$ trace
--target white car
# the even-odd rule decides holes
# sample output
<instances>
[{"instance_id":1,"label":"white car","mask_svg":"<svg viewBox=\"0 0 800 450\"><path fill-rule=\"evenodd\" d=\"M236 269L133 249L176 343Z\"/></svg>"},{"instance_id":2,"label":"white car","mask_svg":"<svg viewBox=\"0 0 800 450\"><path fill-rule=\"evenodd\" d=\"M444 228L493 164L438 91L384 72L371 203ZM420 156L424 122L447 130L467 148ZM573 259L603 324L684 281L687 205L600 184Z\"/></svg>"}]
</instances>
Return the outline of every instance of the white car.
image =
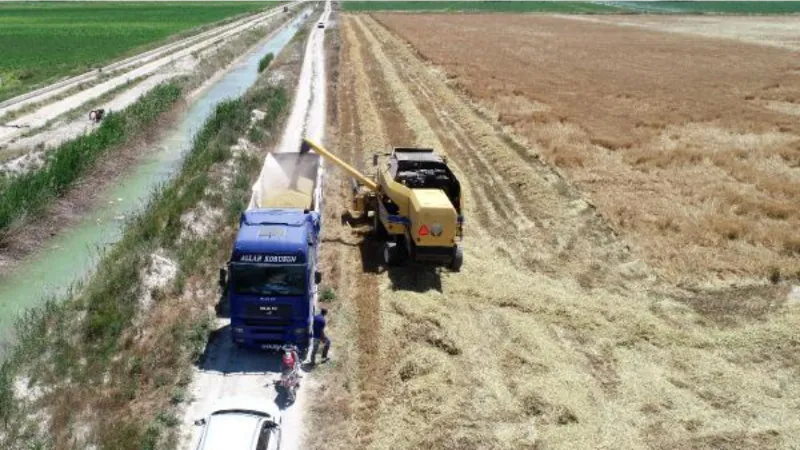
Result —
<instances>
[{"instance_id":1,"label":"white car","mask_svg":"<svg viewBox=\"0 0 800 450\"><path fill-rule=\"evenodd\" d=\"M325 26L324 22L318 22L317 27L321 29L325 27Z\"/></svg>"},{"instance_id":2,"label":"white car","mask_svg":"<svg viewBox=\"0 0 800 450\"><path fill-rule=\"evenodd\" d=\"M208 416L195 422L196 425L204 427L196 450L275 450L279 448L281 435L280 426L280 414L277 406L272 401L265 399L260 400L248 397L231 397L223 400L216 404Z\"/></svg>"}]
</instances>

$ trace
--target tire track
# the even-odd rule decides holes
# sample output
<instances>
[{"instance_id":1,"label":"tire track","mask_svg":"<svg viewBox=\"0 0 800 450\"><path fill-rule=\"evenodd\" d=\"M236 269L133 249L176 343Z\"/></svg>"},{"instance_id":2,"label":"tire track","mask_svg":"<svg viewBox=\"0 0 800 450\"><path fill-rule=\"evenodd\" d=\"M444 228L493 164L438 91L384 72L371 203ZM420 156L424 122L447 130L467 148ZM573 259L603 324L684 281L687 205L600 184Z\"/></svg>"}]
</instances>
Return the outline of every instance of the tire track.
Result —
<instances>
[{"instance_id":1,"label":"tire track","mask_svg":"<svg viewBox=\"0 0 800 450\"><path fill-rule=\"evenodd\" d=\"M351 26L344 27L346 46L350 49L352 57L350 57L353 83L353 90L347 98L354 102L353 115L357 119L354 124L360 131L356 134L361 137L361 154L352 155L354 161L359 161L361 170L369 172L372 164L368 164L369 151L385 150L389 141L387 137L386 124L381 120L371 94L374 88L366 71L365 63L362 55L363 51L360 38L356 34ZM362 130L361 124L372 125L366 130Z\"/></svg>"},{"instance_id":2,"label":"tire track","mask_svg":"<svg viewBox=\"0 0 800 450\"><path fill-rule=\"evenodd\" d=\"M484 230L483 237L501 241L498 248L503 255L517 266L535 267L542 257L531 251L516 256L521 240L525 243L524 248L531 250L540 247L534 243L530 233L524 232L536 226L522 206L502 176L483 155L487 143L477 143L471 132L449 116L454 106L442 101L421 79L421 73L425 68L414 70L402 70L397 66L414 67L415 62L403 58L397 50L386 43L387 38L370 18L370 24L364 27L374 33L368 37L379 42L384 51L396 65L395 70L405 82L405 86L417 101L417 105L431 127L443 142L447 142L450 156L457 159L459 165L470 168L470 180L478 180L473 187L478 186L482 197L493 205L496 214L483 222Z\"/></svg>"},{"instance_id":3,"label":"tire track","mask_svg":"<svg viewBox=\"0 0 800 450\"><path fill-rule=\"evenodd\" d=\"M501 253L516 266L529 266L532 262L528 260L530 255L518 255L513 249L519 246L519 233L512 225L517 219L533 223L523 216L516 216L493 196L495 188L492 184L484 182L483 174L490 173L491 169L482 165L475 158L463 157L464 154L477 153L481 149L471 149L466 152L452 151L462 144L454 133L445 133L434 128L435 120L426 116L414 99L414 94L409 86L401 79L401 71L392 64L372 30L364 24L361 17L353 19L367 40L372 56L381 67L390 90L386 95L393 96L409 126L417 137L417 145L431 146L451 158L450 164L457 173L461 174L460 180L465 192L465 200L468 217L479 217L478 228L467 225L466 235L475 234L477 238L484 239L489 236L502 242L498 247ZM477 199L477 206L471 203L472 198ZM498 229L505 230L502 234L498 234ZM468 244L465 251L470 251ZM452 143L445 146L443 142Z\"/></svg>"},{"instance_id":4,"label":"tire track","mask_svg":"<svg viewBox=\"0 0 800 450\"><path fill-rule=\"evenodd\" d=\"M415 138L415 146L429 146L448 156L447 148L440 139L416 104L411 93L396 71L394 67L383 52L379 44L370 31L363 23L361 17L354 17L352 21L367 40L371 56L380 66L389 91L388 96L394 98L394 102ZM462 176L460 180L465 193L465 203L471 217L475 212L479 212L483 217L481 221L483 226L488 226L492 223L501 221L500 215L496 208L490 200L491 196L482 189L478 190L472 183L470 179L466 179ZM451 161L451 165L456 172L463 174L469 173L459 163ZM477 199L478 207L472 206L471 198ZM467 227L467 233L478 231Z\"/></svg>"},{"instance_id":5,"label":"tire track","mask_svg":"<svg viewBox=\"0 0 800 450\"><path fill-rule=\"evenodd\" d=\"M448 134L467 147L470 151L459 151L466 156L474 159L476 167L489 174L492 182L488 184L501 190L500 194L508 201L503 204L508 216L527 217L531 211L523 211L524 206L517 198L518 192L512 192L510 185L495 168L496 161L489 161L485 155L487 149L492 157L500 149L505 152L505 146L494 137L494 129L490 126L484 126L480 123L475 123L476 118L470 117L471 121L456 121L453 116L461 119L472 115L472 111L454 96L448 87L439 85L441 81L427 75L427 67L422 63L372 18L367 18L368 27L389 56L389 60L398 65L416 69L400 71L407 84L421 104L421 108L431 111L431 122L441 124L441 133ZM500 164L502 169L517 169L521 166L517 160L509 164ZM505 175L514 175L513 171Z\"/></svg>"},{"instance_id":6,"label":"tire track","mask_svg":"<svg viewBox=\"0 0 800 450\"><path fill-rule=\"evenodd\" d=\"M349 413L353 414L354 424L373 424L377 417L377 408L385 380L383 376L385 371L380 346L382 329L379 290L379 277L376 272L364 270L365 265L356 263L365 259L369 251L370 242L329 215L325 228L331 231L329 240L325 244L329 251L333 249L334 260L329 260L328 267L337 267L338 274L339 293L343 301L339 313L342 320L350 321L351 334L346 342L337 343L337 347L342 349L343 362L352 361L356 373L348 373L347 382L357 394L347 401ZM345 26L343 36L342 61L354 61L354 64L345 65L341 75L344 80L338 93L339 142L336 150L345 160L352 161L363 169L368 150L385 146L387 142L379 115L369 96L369 83L364 71L359 42L355 35ZM326 194L328 212L343 212L349 207L351 196L350 179L338 170L328 172L329 181ZM371 434L369 427L335 431L345 434L345 439L358 448L370 446Z\"/></svg>"},{"instance_id":7,"label":"tire track","mask_svg":"<svg viewBox=\"0 0 800 450\"><path fill-rule=\"evenodd\" d=\"M479 116L468 102L461 98L448 87L443 80L431 73L407 45L394 36L372 18L366 18L361 23L382 46L387 60L406 70L398 70L417 102L420 111L430 111L427 116L429 124L443 139L447 138L459 144L451 148L451 156L459 158L460 165L472 168L473 179L488 196L501 204L500 211L505 210L505 218L491 223L492 236L497 236L498 228L502 230L503 239L508 249L519 248L521 243L527 251L522 259L530 269L558 273L567 264L571 272L605 271L601 266L586 268L588 260L598 260L618 264L628 260L628 253L609 227L593 210L590 204L584 200L551 169L534 158L523 158L519 151L505 142L492 125Z\"/></svg>"},{"instance_id":8,"label":"tire track","mask_svg":"<svg viewBox=\"0 0 800 450\"><path fill-rule=\"evenodd\" d=\"M363 92L368 93L370 104L380 111L380 115L385 142L379 144L387 147L381 148L375 148L375 150L390 151L390 146L413 145L415 138L413 133L391 95L383 95L389 88L383 72L378 64L372 57L368 48L360 43L367 42L366 36L349 21L348 32L354 33L360 52L357 63L359 67L359 73L365 80Z\"/></svg>"},{"instance_id":9,"label":"tire track","mask_svg":"<svg viewBox=\"0 0 800 450\"><path fill-rule=\"evenodd\" d=\"M485 183L491 188L495 187L501 190L500 194L511 204L510 208L505 202L501 204L506 216L518 218L529 216L529 211L522 211L523 205L518 201L516 193L511 192L510 186L492 165L483 154L487 148L494 152L499 143L486 139L493 130L479 130L479 134L453 119L450 111L457 110L457 116L462 117L467 112L449 97L439 92L434 92L434 84L439 80L423 79L425 66L421 70L406 70L401 72L408 88L420 102L420 109L429 111L428 122L432 125L438 123L441 127L434 127L438 132L461 144L453 148L481 173L489 174L489 182ZM404 55L398 45L389 41L392 39L382 27L370 18L368 26L373 33L371 37L377 40L391 57L389 60L407 67L413 67L418 61L411 60L412 55ZM519 167L516 162L512 167Z\"/></svg>"},{"instance_id":10,"label":"tire track","mask_svg":"<svg viewBox=\"0 0 800 450\"><path fill-rule=\"evenodd\" d=\"M366 67L366 75L372 88L369 92L374 103L380 104L380 111L383 118L384 128L390 144L396 146L400 144L417 145L415 132L407 122L398 102L393 94L396 90L392 85L380 65L375 59L370 50L359 43L369 41L361 28L357 28L355 19L351 17L348 21L348 28L356 35L362 54L359 59ZM466 192L464 196L471 200L467 202L467 209L472 208L471 204L473 199L476 204L469 216L478 218L476 222L486 227L499 220L491 205L490 197L484 192L479 192ZM444 153L445 148L437 148L437 151ZM388 145L383 149L388 150Z\"/></svg>"},{"instance_id":11,"label":"tire track","mask_svg":"<svg viewBox=\"0 0 800 450\"><path fill-rule=\"evenodd\" d=\"M408 277L406 284L418 284L422 286L380 290L384 324L381 334L385 354L394 354L393 361L386 360L381 376L395 381L383 390L386 394L378 402L371 422L358 424L361 430L369 430L371 448L393 448L392 438L387 438L387 423L407 412L415 416L432 418L440 414L448 421L455 420L465 428L484 427L486 417L503 417L514 423L520 419L516 414L494 410L494 404L487 410L464 415L459 411L476 411L472 397L455 396L439 399L435 387L438 383L481 386L481 396L500 399L505 408L519 409L512 390L503 380L501 365L490 362L478 373L462 366L458 358L439 359L438 353L457 354L463 351L471 361L480 360L481 346L464 348L459 344L450 344L450 336L460 336L470 342L488 339L495 348L506 348L500 336L475 336L495 322L504 320L499 314L468 303L474 297L466 279L477 276L490 278L498 274L489 275L475 266L460 274L441 273L435 276L442 283L438 291L425 289L426 276L412 269L407 270L397 269L384 280L383 286L392 286L399 277ZM447 150L459 144L451 142L453 137L436 129L437 123L429 118L417 102L401 68L394 65L375 38L359 17L350 17L347 25L354 28L362 49L366 49L361 62L376 69L368 72L369 81L377 88L371 94L374 101L391 106L391 111L381 107L380 114L384 121L393 120L388 135L394 140L399 133L414 136L413 145L430 146L447 155ZM452 156L451 166L461 175L468 218L478 221L469 223L465 250L471 255L490 254L489 259L503 262L493 268L520 266L521 260L512 256L511 246L498 240L492 230L492 224L500 222L510 211L492 203L492 188L464 175L483 170L475 160L457 157L457 153ZM433 431L430 437L416 436L402 448L419 448L427 446L426 442L453 442L436 448L463 448L463 444L441 434L450 434L447 428L434 423L423 420L422 427ZM436 358L436 366L429 384L421 379L419 388L413 388L416 369L416 358L408 358L409 353L425 359ZM448 318L451 310L458 310L460 315L469 316L467 329L455 332ZM425 405L435 400L435 408ZM506 250L497 251L498 244Z\"/></svg>"},{"instance_id":12,"label":"tire track","mask_svg":"<svg viewBox=\"0 0 800 450\"><path fill-rule=\"evenodd\" d=\"M362 154L376 147L388 148L395 140L413 137L413 145L430 145L440 151L445 148L439 141L436 133L410 97L411 93L396 73L376 51L374 38L367 34L357 18L348 18L345 28L345 47L351 47L350 64L347 70L352 70L357 98L355 109L362 123L353 125L363 131L360 149ZM379 420L385 419L379 408L383 403L381 399L385 386L374 389L367 377L370 371L379 368L377 375L383 381L392 366L386 358L367 369L362 362L359 366L361 382L359 392L363 400L368 397L361 407L361 412L356 410L356 423L361 425L355 433L361 446L366 447L373 443L374 429ZM387 356L392 349L407 348L404 344L395 341L397 335L408 331L391 325L383 325L378 334L384 342L382 346ZM380 293L381 302L387 302L397 309L396 294L382 289ZM479 209L498 216L483 192L485 208ZM356 329L361 329L372 322L365 322L361 312ZM479 227L471 230L471 234L480 236L485 232ZM381 105L380 114L373 112L376 103ZM465 191L469 197L469 183L465 182ZM360 333L360 341L371 338ZM373 352L362 350L362 357ZM346 147L355 148L359 147L355 143ZM343 129L343 134L352 135Z\"/></svg>"}]
</instances>

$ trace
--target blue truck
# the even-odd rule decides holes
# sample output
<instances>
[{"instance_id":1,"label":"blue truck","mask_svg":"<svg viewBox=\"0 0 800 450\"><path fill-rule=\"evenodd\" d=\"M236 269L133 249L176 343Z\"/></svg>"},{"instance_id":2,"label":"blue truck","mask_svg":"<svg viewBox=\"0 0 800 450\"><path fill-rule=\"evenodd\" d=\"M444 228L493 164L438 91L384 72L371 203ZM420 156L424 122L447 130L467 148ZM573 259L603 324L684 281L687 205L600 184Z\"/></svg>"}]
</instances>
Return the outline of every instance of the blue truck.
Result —
<instances>
[{"instance_id":1,"label":"blue truck","mask_svg":"<svg viewBox=\"0 0 800 450\"><path fill-rule=\"evenodd\" d=\"M254 187L250 204L241 217L238 233L230 259L219 275L229 305L231 337L237 346L256 349L277 350L288 343L306 349L311 339L313 317L321 275L317 268L319 237L321 226L321 160L317 154L279 153L268 155L260 176Z\"/></svg>"}]
</instances>

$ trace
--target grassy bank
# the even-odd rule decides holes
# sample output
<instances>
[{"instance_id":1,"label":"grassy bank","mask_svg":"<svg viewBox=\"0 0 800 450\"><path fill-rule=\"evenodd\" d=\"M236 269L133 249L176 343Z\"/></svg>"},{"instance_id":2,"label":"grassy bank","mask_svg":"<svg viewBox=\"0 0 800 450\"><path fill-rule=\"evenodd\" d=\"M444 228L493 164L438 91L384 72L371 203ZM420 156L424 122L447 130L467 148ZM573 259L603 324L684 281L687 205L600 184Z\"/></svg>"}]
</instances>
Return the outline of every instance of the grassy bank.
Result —
<instances>
[{"instance_id":1,"label":"grassy bank","mask_svg":"<svg viewBox=\"0 0 800 450\"><path fill-rule=\"evenodd\" d=\"M0 447L12 449L34 446L62 448L138 449L173 448L177 442L174 406L182 401L191 376L187 369L202 349L212 318L197 298L217 295L197 287L213 277L218 263L230 249L238 216L248 201L250 181L258 175L259 161L246 153L235 157L230 148L250 127L250 112L257 107L267 114L258 124L264 131L274 131L289 99L282 87L264 86L249 91L242 99L221 103L197 136L178 176L153 194L144 211L128 223L123 239L103 256L94 275L65 298L48 302L46 306L27 313L17 324L17 343L0 370L0 425ZM199 205L224 208L218 226L201 236L186 235L186 214ZM142 282L146 273L159 259L173 262L176 273L167 283L154 287ZM227 189L221 171L230 165L234 168ZM31 413L50 420L30 420Z\"/></svg>"},{"instance_id":2,"label":"grassy bank","mask_svg":"<svg viewBox=\"0 0 800 450\"><path fill-rule=\"evenodd\" d=\"M99 66L111 60L131 55L157 45L169 36L240 14L251 12L273 6L271 2L14 2L0 3L0 74L0 101L52 80L58 76L77 74Z\"/></svg>"},{"instance_id":3,"label":"grassy bank","mask_svg":"<svg viewBox=\"0 0 800 450\"><path fill-rule=\"evenodd\" d=\"M124 143L153 123L159 115L170 109L181 96L181 86L174 81L157 86L135 103L120 113L109 113L98 129L88 134L67 142L50 153L49 158L43 169L26 173L10 179L0 179L0 233L8 229L18 219L42 212L55 199L62 194L78 179L88 171L98 159Z\"/></svg>"},{"instance_id":4,"label":"grassy bank","mask_svg":"<svg viewBox=\"0 0 800 450\"><path fill-rule=\"evenodd\" d=\"M273 53L269 53L263 57L259 62L258 71L262 72L267 68L274 58L274 57Z\"/></svg>"}]
</instances>

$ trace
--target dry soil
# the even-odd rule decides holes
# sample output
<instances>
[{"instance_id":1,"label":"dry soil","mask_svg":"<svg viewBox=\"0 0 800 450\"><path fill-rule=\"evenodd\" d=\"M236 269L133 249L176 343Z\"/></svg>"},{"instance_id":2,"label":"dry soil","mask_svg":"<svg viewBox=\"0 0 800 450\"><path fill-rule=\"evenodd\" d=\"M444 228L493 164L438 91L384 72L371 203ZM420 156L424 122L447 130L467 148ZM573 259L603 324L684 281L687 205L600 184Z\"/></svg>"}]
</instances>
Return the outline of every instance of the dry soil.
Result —
<instances>
[{"instance_id":1,"label":"dry soil","mask_svg":"<svg viewBox=\"0 0 800 450\"><path fill-rule=\"evenodd\" d=\"M603 35L609 26L538 17L505 17L501 33L477 16L379 16L380 20L419 46L421 53L442 66L428 64L413 48L372 17L347 15L327 33L341 33L340 66L331 88L338 100L336 114L329 115L337 138L328 142L339 155L368 171L372 153L401 145L432 146L446 156L463 184L466 200L465 264L460 274L413 266L389 270L379 264L378 245L366 229L348 228L337 221L350 202L349 183L335 170L329 170L322 262L328 286L335 289L330 325L334 346L332 363L317 368L308 448L320 449L731 448L783 448L800 439L797 307L786 304L787 285L758 285L742 288L679 288L660 273L690 273L647 247L646 234L620 226L607 203L634 207L670 195L680 218L703 183L692 182L691 171L712 172L714 160L701 158L688 168L646 163L643 171L630 156L662 138L663 128L629 125L628 119L662 123L683 143L697 135L709 142L795 142L796 124L752 100L733 101L731 95L685 104L701 79L699 66L680 76L668 71L657 77L643 66L682 55L669 45L654 39L654 53L639 62L624 45L645 31L626 27L634 36ZM777 154L783 147L752 144L743 164L756 174L775 166L772 176L795 176L787 161ZM520 109L517 129L527 142L502 128L518 122L497 118L485 104L493 99ZM759 82L743 75L729 83L743 83L755 92L789 94L793 84L761 92ZM569 179L549 164L562 154L584 158L584 164L563 164ZM682 77L687 94L675 101L662 86ZM585 50L577 57L579 34L570 27L587 27L602 33L581 37ZM679 229L675 254L697 243ZM588 73L578 62L604 61L601 55L615 59ZM755 51L748 55L753 66L774 60ZM774 221L782 231L796 218L795 213ZM744 105L737 113L713 109L713 105ZM517 34L544 41L530 49ZM763 115L783 121L787 129L778 131ZM630 73L623 83L602 70ZM538 140L540 126L556 145ZM530 79L539 94L531 95L523 83ZM680 70L683 61L654 67ZM473 98L453 87L453 75ZM696 109L697 118L686 122L682 114ZM775 54L786 64L795 64L783 51ZM713 66L705 86L723 83L713 79ZM788 205L792 199L763 191ZM667 169L675 172L666 180L659 178ZM585 178L598 178L598 188Z\"/></svg>"},{"instance_id":2,"label":"dry soil","mask_svg":"<svg viewBox=\"0 0 800 450\"><path fill-rule=\"evenodd\" d=\"M527 141L528 148L562 170L621 234L625 234L643 257L665 276L677 282L731 280L750 282L776 274L797 276L800 271L800 134L800 61L796 52L732 40L663 32L644 28L532 15L396 15L380 15L377 19L411 43L421 55L443 69L451 83L466 91L494 118ZM629 19L646 24L660 19ZM733 18L734 24L747 19ZM752 34L753 26L742 31Z\"/></svg>"}]
</instances>

